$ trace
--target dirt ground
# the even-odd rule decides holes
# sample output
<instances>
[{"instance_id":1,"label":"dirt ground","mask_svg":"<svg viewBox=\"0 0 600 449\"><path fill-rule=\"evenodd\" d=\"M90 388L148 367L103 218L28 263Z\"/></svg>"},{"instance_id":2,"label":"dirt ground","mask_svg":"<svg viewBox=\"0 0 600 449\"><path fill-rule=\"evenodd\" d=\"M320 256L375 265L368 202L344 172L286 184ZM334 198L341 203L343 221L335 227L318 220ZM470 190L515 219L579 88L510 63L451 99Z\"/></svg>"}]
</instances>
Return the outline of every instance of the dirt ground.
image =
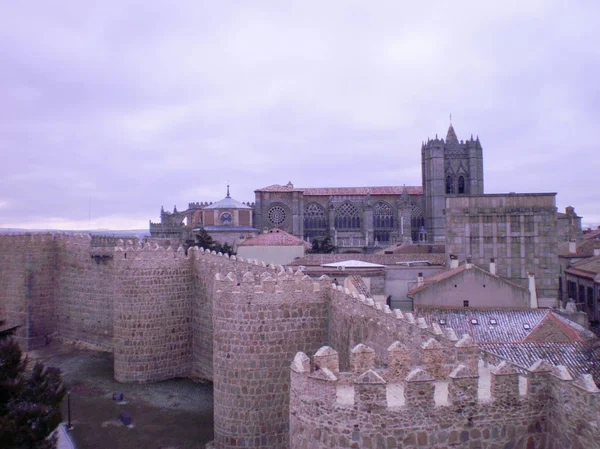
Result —
<instances>
[{"instance_id":1,"label":"dirt ground","mask_svg":"<svg viewBox=\"0 0 600 449\"><path fill-rule=\"evenodd\" d=\"M133 449L137 448L160 449L203 449L205 444L213 439L213 403L212 384L200 384L187 379L177 379L150 384L126 384L115 382L113 375L113 354L79 349L70 345L54 342L41 350L33 351L28 354L30 360L41 360L48 366L61 368L64 384L70 387L72 437L78 449ZM122 426L117 419L121 411L128 412L132 418L132 426ZM124 393L124 403L114 402L112 398L114 392ZM63 420L67 422L67 396L63 403Z\"/></svg>"}]
</instances>

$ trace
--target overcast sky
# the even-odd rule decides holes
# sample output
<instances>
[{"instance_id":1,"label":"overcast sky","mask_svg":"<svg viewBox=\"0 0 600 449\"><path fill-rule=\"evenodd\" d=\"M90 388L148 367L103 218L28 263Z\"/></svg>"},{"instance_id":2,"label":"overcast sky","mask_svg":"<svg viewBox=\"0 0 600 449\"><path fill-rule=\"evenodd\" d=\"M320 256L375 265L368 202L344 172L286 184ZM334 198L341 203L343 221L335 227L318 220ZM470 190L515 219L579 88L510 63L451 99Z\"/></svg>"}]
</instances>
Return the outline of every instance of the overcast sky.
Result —
<instances>
[{"instance_id":1,"label":"overcast sky","mask_svg":"<svg viewBox=\"0 0 600 449\"><path fill-rule=\"evenodd\" d=\"M0 227L83 229L94 228L148 228L148 220L159 221L160 207L186 209L189 202L221 200L230 179L232 196L241 201L253 201L255 188L292 181L296 187L421 185L420 142L436 136L445 137L450 115L459 139L479 135L484 150L485 193L520 192L556 192L559 211L572 204L585 224L600 225L600 50L597 33L600 28L600 1L555 1L326 1L97 1L0 1Z\"/></svg>"}]
</instances>

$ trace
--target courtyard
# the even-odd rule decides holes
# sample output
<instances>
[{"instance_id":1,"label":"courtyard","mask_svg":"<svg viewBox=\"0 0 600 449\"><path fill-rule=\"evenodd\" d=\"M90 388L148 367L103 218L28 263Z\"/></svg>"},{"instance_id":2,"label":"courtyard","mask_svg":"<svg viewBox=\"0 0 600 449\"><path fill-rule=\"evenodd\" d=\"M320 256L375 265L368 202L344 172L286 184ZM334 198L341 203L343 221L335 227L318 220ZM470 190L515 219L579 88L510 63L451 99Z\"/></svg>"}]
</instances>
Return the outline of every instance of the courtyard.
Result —
<instances>
[{"instance_id":1,"label":"courtyard","mask_svg":"<svg viewBox=\"0 0 600 449\"><path fill-rule=\"evenodd\" d=\"M213 439L213 401L212 384L197 382L187 379L176 379L150 384L126 384L115 382L113 374L113 357L111 353L86 350L54 341L44 348L27 353L30 361L42 360L46 365L61 368L64 384L71 388L70 398L72 431L71 436L78 449L129 449L137 448L160 449L203 449L205 444ZM123 426L118 419L121 412L128 413L132 419L131 425ZM67 395L63 403L63 420L67 422ZM123 393L124 401L114 401L112 395L117 392Z\"/></svg>"}]
</instances>

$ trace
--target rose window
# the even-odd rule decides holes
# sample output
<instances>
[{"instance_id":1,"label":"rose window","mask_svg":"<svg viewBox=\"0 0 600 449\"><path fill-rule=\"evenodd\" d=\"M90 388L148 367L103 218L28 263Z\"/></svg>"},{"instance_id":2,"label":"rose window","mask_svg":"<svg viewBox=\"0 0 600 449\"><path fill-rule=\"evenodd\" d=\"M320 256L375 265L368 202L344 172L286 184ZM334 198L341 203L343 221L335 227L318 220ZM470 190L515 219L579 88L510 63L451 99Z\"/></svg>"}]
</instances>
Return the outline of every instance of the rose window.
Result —
<instances>
[{"instance_id":1,"label":"rose window","mask_svg":"<svg viewBox=\"0 0 600 449\"><path fill-rule=\"evenodd\" d=\"M270 223L275 226L280 226L285 223L287 217L286 212L284 208L280 206L274 206L270 208L268 214L268 218Z\"/></svg>"}]
</instances>

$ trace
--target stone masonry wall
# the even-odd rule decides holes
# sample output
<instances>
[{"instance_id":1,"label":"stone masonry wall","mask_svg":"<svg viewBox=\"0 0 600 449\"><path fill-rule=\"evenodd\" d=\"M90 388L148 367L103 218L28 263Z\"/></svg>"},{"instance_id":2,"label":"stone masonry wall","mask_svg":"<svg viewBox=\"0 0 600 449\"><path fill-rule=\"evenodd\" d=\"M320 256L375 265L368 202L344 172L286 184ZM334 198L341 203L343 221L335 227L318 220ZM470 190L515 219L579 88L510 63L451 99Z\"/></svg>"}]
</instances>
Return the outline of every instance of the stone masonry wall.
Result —
<instances>
[{"instance_id":1,"label":"stone masonry wall","mask_svg":"<svg viewBox=\"0 0 600 449\"><path fill-rule=\"evenodd\" d=\"M587 376L574 382L563 379L564 367L553 367L540 360L527 370L528 388L526 396L519 396L519 372L504 362L491 372L491 399L482 400L478 398L478 373L459 363L447 378L448 386L447 396L435 393L434 378L424 369L413 366L407 376L398 382L386 368L364 366L364 371L348 373L337 370L334 362L325 367L316 355L312 361L303 353L298 353L291 365L290 434L290 449L353 448L399 448L412 449L430 447L441 449L461 448L502 449L511 448L536 449L573 448L598 448L598 403L600 392ZM388 403L389 390L395 386L401 386L403 399L400 403ZM353 388L351 403L339 400L338 390L349 383ZM566 402L565 410L554 406L560 401ZM333 354L329 349L328 357L331 361Z\"/></svg>"},{"instance_id":2,"label":"stone masonry wall","mask_svg":"<svg viewBox=\"0 0 600 449\"><path fill-rule=\"evenodd\" d=\"M87 347L107 351L113 351L113 304L115 292L115 270L111 247L96 247L92 249L90 235L75 235L57 234L55 239L59 262L54 273L58 283L56 293L57 333L62 339L82 343Z\"/></svg>"},{"instance_id":3,"label":"stone masonry wall","mask_svg":"<svg viewBox=\"0 0 600 449\"><path fill-rule=\"evenodd\" d=\"M416 320L412 313L404 313L376 303L370 298L366 298L362 295L351 294L340 286L326 285L330 296L330 315L328 344L339 352L340 365L344 370L349 366L351 351L357 344L363 343L373 348L377 362L384 365L387 360L387 349L395 341L401 342L408 350L413 364L420 364L424 358L436 359L438 365L447 367L439 372L448 375L448 370L460 360L464 360L469 366L476 366L476 349L470 340L460 339L460 344L456 346L459 339L452 328L441 329L437 323L427 324L423 318Z\"/></svg>"},{"instance_id":4,"label":"stone masonry wall","mask_svg":"<svg viewBox=\"0 0 600 449\"><path fill-rule=\"evenodd\" d=\"M0 235L0 319L7 321L7 325L20 325L15 338L25 350L32 349L44 345L49 337L56 332L56 318L55 295L56 285L55 268L57 264L57 251L53 236L49 234L21 234L17 235Z\"/></svg>"},{"instance_id":5,"label":"stone masonry wall","mask_svg":"<svg viewBox=\"0 0 600 449\"><path fill-rule=\"evenodd\" d=\"M215 436L214 445L217 449L234 448L287 448L289 437L289 362L299 347L310 353L325 343L327 336L328 308L321 287L299 271L294 276L281 270L280 274L268 273L258 276L248 272L240 278L231 272L226 276L218 274L213 299L214 339L214 407Z\"/></svg>"},{"instance_id":6,"label":"stone masonry wall","mask_svg":"<svg viewBox=\"0 0 600 449\"><path fill-rule=\"evenodd\" d=\"M114 304L114 352L115 378L119 381L156 381L176 377L183 377L191 375L192 359L192 314L193 292L191 280L193 271L191 265L192 260L186 258L175 252L148 246L144 248L115 247L115 268L117 272L117 300Z\"/></svg>"}]
</instances>

